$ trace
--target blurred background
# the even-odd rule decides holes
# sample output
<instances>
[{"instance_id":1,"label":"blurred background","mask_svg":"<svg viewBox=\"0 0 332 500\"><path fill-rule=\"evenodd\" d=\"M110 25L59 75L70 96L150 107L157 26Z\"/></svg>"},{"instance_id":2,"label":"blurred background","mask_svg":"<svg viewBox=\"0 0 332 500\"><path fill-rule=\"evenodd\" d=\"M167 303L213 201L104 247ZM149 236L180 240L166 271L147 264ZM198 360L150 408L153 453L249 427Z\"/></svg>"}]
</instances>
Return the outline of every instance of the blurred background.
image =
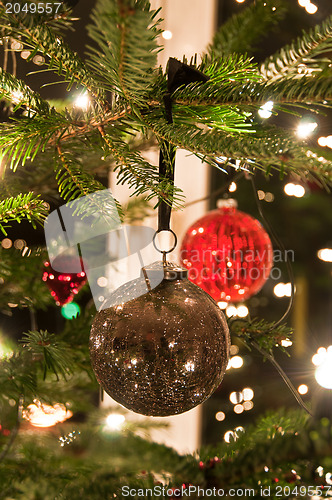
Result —
<instances>
[{"instance_id":1,"label":"blurred background","mask_svg":"<svg viewBox=\"0 0 332 500\"><path fill-rule=\"evenodd\" d=\"M294 337L284 341L291 358L282 353L277 359L305 401L314 403L322 414L331 412L332 373L329 369L321 371L319 384L315 377L315 371L331 352L327 350L332 343L332 208L330 195L324 187L314 183L304 183L294 176L285 176L281 179L276 173L268 177L258 174L256 178L256 187L263 211L286 248L292 251L294 256L293 267L296 289L294 305L289 320L294 329ZM214 443L222 439L228 440L230 431L237 427L245 427L265 410L298 405L274 368L257 353L246 350L240 345L232 344L230 362L222 385L209 400L201 406L183 415L171 417L169 430L153 430L155 439L174 446L181 452L194 450L201 444ZM152 0L153 7L162 7L164 35L160 42L164 47L159 62L164 68L169 57L177 57L199 55L212 39L215 30L233 14L246 7L251 0ZM238 209L260 219L251 184L245 176L231 183L225 193L215 194L235 173L231 170L225 174L180 151L177 160L176 183L185 193L188 206L182 211L173 213L172 226L181 241L186 230L197 219L216 207L219 197L232 197L238 201ZM252 55L257 62L261 62L279 48L291 42L302 31L322 22L332 11L331 0L316 0L312 3L304 0L287 0L287 15L272 32L267 33L264 41ZM272 322L278 320L287 308L290 297L290 282L284 262L274 262L279 271L277 279L270 278L258 294L241 304L220 304L228 317L260 317ZM272 115L273 102L258 111L259 118L292 129L299 138L307 141L317 153L323 148L327 151L332 149L331 113L318 114L314 111L301 117L283 113L277 116ZM16 45L15 62L10 56L6 63L10 72L15 64L16 73L45 98L57 102L65 100L67 105L86 106L89 98L78 90L67 92L63 84L40 87L49 78L47 73L33 74L43 62L38 55L28 64L24 59L31 55ZM30 312L13 304L9 311L0 311L0 355L10 350L10 342L19 339L30 323ZM32 247L45 245L43 229L32 230L30 225L22 223L11 228L6 237L0 235L3 251L14 246L27 255ZM68 44L84 58L84 47L87 42L86 27L94 0L71 1L74 8L75 30L67 33ZM64 311L56 306L37 312L38 327L56 332L64 327ZM116 198L125 204L130 193L122 186L117 186L111 168L95 165L95 171L105 187L110 186ZM52 211L63 202L51 190L45 198ZM77 298L78 310L91 299L86 288ZM145 155L157 163L158 153L154 146L146 148ZM143 222L153 225L157 222L153 216ZM102 404L110 406L115 404L106 397ZM1 120L7 119L5 110L1 109ZM50 293L45 285L45 294Z\"/></svg>"}]
</instances>

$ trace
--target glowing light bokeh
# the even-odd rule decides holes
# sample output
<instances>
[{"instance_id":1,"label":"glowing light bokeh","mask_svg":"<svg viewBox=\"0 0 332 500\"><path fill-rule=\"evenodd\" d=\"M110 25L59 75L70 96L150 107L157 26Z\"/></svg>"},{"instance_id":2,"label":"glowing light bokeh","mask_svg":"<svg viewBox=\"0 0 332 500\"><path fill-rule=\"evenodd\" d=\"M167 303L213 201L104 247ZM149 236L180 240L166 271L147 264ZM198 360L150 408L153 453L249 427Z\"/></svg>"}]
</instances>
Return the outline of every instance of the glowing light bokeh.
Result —
<instances>
[{"instance_id":1,"label":"glowing light bokeh","mask_svg":"<svg viewBox=\"0 0 332 500\"><path fill-rule=\"evenodd\" d=\"M90 98L87 92L77 96L74 101L74 106L86 111L88 108L90 104Z\"/></svg>"},{"instance_id":2,"label":"glowing light bokeh","mask_svg":"<svg viewBox=\"0 0 332 500\"><path fill-rule=\"evenodd\" d=\"M320 249L317 253L318 258L323 261L326 262L332 262L332 249L330 248L322 248L324 249Z\"/></svg>"},{"instance_id":3,"label":"glowing light bokeh","mask_svg":"<svg viewBox=\"0 0 332 500\"><path fill-rule=\"evenodd\" d=\"M259 109L258 113L261 118L266 119L270 118L272 114L273 106L274 105L273 101L268 101Z\"/></svg>"},{"instance_id":4,"label":"glowing light bokeh","mask_svg":"<svg viewBox=\"0 0 332 500\"><path fill-rule=\"evenodd\" d=\"M299 394L303 395L307 394L309 389L307 385L306 384L302 384L298 387L297 391L298 389Z\"/></svg>"},{"instance_id":5,"label":"glowing light bokeh","mask_svg":"<svg viewBox=\"0 0 332 500\"><path fill-rule=\"evenodd\" d=\"M65 406L60 404L56 404L52 406L44 404L37 400L34 400L34 404L30 404L24 412L23 414L23 418L29 421L32 426L44 428L51 427L59 423L63 422L69 418L73 415L71 411L67 410Z\"/></svg>"},{"instance_id":6,"label":"glowing light bokeh","mask_svg":"<svg viewBox=\"0 0 332 500\"><path fill-rule=\"evenodd\" d=\"M106 421L106 428L110 430L116 431L120 431L122 428L124 424L125 420L125 416L117 413L111 413L107 416Z\"/></svg>"},{"instance_id":7,"label":"glowing light bokeh","mask_svg":"<svg viewBox=\"0 0 332 500\"><path fill-rule=\"evenodd\" d=\"M296 131L297 136L301 139L304 139L309 137L315 130L318 126L317 122L316 122L312 120L304 119L306 120L301 120L298 125ZM308 7L307 5L306 9L306 11ZM309 4L312 5L314 4Z\"/></svg>"},{"instance_id":8,"label":"glowing light bokeh","mask_svg":"<svg viewBox=\"0 0 332 500\"><path fill-rule=\"evenodd\" d=\"M166 31L163 31L162 36L165 40L169 40L172 39L173 35L174 34L170 31L168 30L164 30Z\"/></svg>"},{"instance_id":9,"label":"glowing light bokeh","mask_svg":"<svg viewBox=\"0 0 332 500\"><path fill-rule=\"evenodd\" d=\"M75 318L79 316L80 314L80 307L77 303L73 302L66 304L65 305L61 307L61 313L63 317L70 320Z\"/></svg>"}]
</instances>

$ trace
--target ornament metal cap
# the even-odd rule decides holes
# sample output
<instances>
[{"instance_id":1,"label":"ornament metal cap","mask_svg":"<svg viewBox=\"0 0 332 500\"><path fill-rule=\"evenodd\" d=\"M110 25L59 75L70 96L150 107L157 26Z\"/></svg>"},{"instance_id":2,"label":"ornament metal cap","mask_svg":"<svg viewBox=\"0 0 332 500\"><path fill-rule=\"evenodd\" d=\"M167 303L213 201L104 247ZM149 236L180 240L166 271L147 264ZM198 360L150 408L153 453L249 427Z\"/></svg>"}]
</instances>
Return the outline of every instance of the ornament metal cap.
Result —
<instances>
[{"instance_id":1,"label":"ornament metal cap","mask_svg":"<svg viewBox=\"0 0 332 500\"><path fill-rule=\"evenodd\" d=\"M146 275L149 279L153 280L159 276L163 275L163 279L170 281L186 279L188 276L188 271L186 268L182 267L175 263L169 262L164 263L160 261L155 262L143 267L140 274L142 277L146 278Z\"/></svg>"},{"instance_id":2,"label":"ornament metal cap","mask_svg":"<svg viewBox=\"0 0 332 500\"><path fill-rule=\"evenodd\" d=\"M219 199L217 202L217 208L221 209L226 208L235 208L235 210L238 206L238 204L236 200L232 198L228 198L230 199Z\"/></svg>"}]
</instances>

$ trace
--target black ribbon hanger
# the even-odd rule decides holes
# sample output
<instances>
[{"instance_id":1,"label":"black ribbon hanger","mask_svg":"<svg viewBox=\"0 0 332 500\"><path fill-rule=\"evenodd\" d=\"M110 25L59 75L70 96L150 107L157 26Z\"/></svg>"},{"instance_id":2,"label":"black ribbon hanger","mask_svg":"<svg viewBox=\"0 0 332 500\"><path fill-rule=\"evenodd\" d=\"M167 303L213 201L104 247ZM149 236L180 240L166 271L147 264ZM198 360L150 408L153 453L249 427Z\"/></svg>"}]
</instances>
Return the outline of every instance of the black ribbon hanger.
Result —
<instances>
[{"instance_id":1,"label":"black ribbon hanger","mask_svg":"<svg viewBox=\"0 0 332 500\"><path fill-rule=\"evenodd\" d=\"M164 96L165 116L168 124L173 124L172 107L172 95L174 91L183 86L196 82L205 82L209 80L209 77L205 75L195 68L179 61L174 58L169 58L168 65L168 71L167 92ZM176 152L176 147L165 140L161 145L159 160L159 181L167 179L174 187L175 156ZM158 232L170 229L171 204L166 203L164 200L161 200L159 205L158 214Z\"/></svg>"}]
</instances>

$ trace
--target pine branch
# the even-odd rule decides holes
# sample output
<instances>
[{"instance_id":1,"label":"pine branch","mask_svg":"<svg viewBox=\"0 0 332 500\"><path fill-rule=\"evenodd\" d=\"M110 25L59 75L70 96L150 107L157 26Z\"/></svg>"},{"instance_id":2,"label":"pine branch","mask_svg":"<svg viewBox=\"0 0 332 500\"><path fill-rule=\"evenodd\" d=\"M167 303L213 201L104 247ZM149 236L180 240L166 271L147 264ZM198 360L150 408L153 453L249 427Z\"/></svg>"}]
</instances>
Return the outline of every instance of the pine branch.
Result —
<instances>
[{"instance_id":1,"label":"pine branch","mask_svg":"<svg viewBox=\"0 0 332 500\"><path fill-rule=\"evenodd\" d=\"M159 202L161 198L167 203L173 204L174 208L179 207L182 197L180 188L174 188L167 178L160 179L158 167L151 164L142 157L138 152L130 151L128 144L122 141L119 137L110 135L105 133L104 129L100 126L99 130L103 141L104 152L105 156L111 155L116 165L114 169L117 173L118 182L121 184L127 183L129 187L134 190L131 196L149 193L146 198L147 201L157 196Z\"/></svg>"},{"instance_id":2,"label":"pine branch","mask_svg":"<svg viewBox=\"0 0 332 500\"><path fill-rule=\"evenodd\" d=\"M293 333L293 329L284 324L280 325L276 328L274 328L274 323L269 323L264 320L261 320L256 318L251 321L243 320L245 319L229 319L229 325L231 334L239 338L250 348L252 347L253 343L257 343L259 347L270 353L277 347L287 353L287 351L283 345L283 341L290 339Z\"/></svg>"},{"instance_id":3,"label":"pine branch","mask_svg":"<svg viewBox=\"0 0 332 500\"><path fill-rule=\"evenodd\" d=\"M112 221L116 220L123 215L121 206L110 197L108 191L105 190L105 186L98 181L91 175L85 172L81 161L75 156L69 152L63 153L58 143L57 148L58 153L56 171L56 177L58 184L59 192L65 201L71 201L88 195L88 198L78 205L76 214L85 217L98 214L98 218L103 218L105 223L109 224L113 227ZM92 193L96 193L95 197Z\"/></svg>"},{"instance_id":4,"label":"pine branch","mask_svg":"<svg viewBox=\"0 0 332 500\"><path fill-rule=\"evenodd\" d=\"M0 201L0 230L3 234L7 235L5 228L8 223L15 221L20 223L23 220L29 220L34 228L36 223L42 224L46 217L48 212L43 201L39 195L35 195L31 192L26 194L20 194L15 197L11 197L4 200Z\"/></svg>"},{"instance_id":5,"label":"pine branch","mask_svg":"<svg viewBox=\"0 0 332 500\"><path fill-rule=\"evenodd\" d=\"M249 164L270 174L272 168L278 170L281 175L286 171L294 171L304 177L313 174L326 183L332 183L332 166L330 161L319 158L310 153L305 146L298 142L290 135L279 129L267 127L261 128L256 124L255 129L255 134L233 134L214 129L207 131L197 126L176 123L176 116L173 115L174 121L172 125L167 124L162 115L152 111L150 115L145 115L145 120L154 132L159 140L165 140L178 147L188 150L203 160L215 166L219 166L220 158L227 159L231 158L240 160L239 168L247 168Z\"/></svg>"},{"instance_id":6,"label":"pine branch","mask_svg":"<svg viewBox=\"0 0 332 500\"><path fill-rule=\"evenodd\" d=\"M54 108L50 108L49 113L45 112L41 115L35 115L12 120L11 124L0 124L0 148L1 156L6 158L5 165L9 164L10 168L15 171L20 164L24 166L27 160L33 161L38 153L46 151L47 146L55 146L61 138L61 142L68 141L89 135L93 135L94 131L105 124L117 124L119 129L123 130L123 126L120 120L126 115L128 108L123 109L119 112L103 114L97 119L90 113L83 114L74 110L70 112L66 109L62 112L57 112Z\"/></svg>"},{"instance_id":7,"label":"pine branch","mask_svg":"<svg viewBox=\"0 0 332 500\"><path fill-rule=\"evenodd\" d=\"M332 73L329 68L323 73L314 76L309 76L291 77L278 80L272 82L254 81L249 81L249 74L247 81L237 82L231 81L232 73L227 77L220 80L214 80L203 83L189 84L185 88L181 88L173 94L174 101L180 105L185 106L189 105L194 106L208 106L225 105L239 107L245 106L247 110L254 110L270 99L277 104L292 104L300 103L304 108L314 104L328 106L332 107L332 92L331 87Z\"/></svg>"},{"instance_id":8,"label":"pine branch","mask_svg":"<svg viewBox=\"0 0 332 500\"><path fill-rule=\"evenodd\" d=\"M11 398L18 403L22 395L32 399L36 395L37 381L35 368L31 362L31 357L27 355L23 351L18 349L11 357L6 357L0 360L0 378L1 398Z\"/></svg>"},{"instance_id":9,"label":"pine branch","mask_svg":"<svg viewBox=\"0 0 332 500\"><path fill-rule=\"evenodd\" d=\"M212 44L208 48L208 53L212 56L224 57L234 53L243 54L252 53L257 47L259 43L268 33L270 34L273 29L283 18L286 12L285 4L281 1L257 0L247 8L234 15L224 23L222 25L214 36Z\"/></svg>"},{"instance_id":10,"label":"pine branch","mask_svg":"<svg viewBox=\"0 0 332 500\"><path fill-rule=\"evenodd\" d=\"M90 59L88 63L93 69L106 90L113 92L132 105L146 106L146 97L153 80L153 75L156 64L156 56L158 48L156 44L156 37L161 33L157 27L160 21L156 19L157 11L149 11L150 5L147 0L99 0L93 12L92 17L94 24L88 27L89 36L98 44L98 49L90 47Z\"/></svg>"},{"instance_id":11,"label":"pine branch","mask_svg":"<svg viewBox=\"0 0 332 500\"><path fill-rule=\"evenodd\" d=\"M45 379L47 372L54 373L58 380L61 375L66 381L67 376L73 373L74 365L74 353L66 343L57 340L57 337L53 334L40 330L42 331L29 331L23 335L22 341L24 349L32 355L32 359L41 363Z\"/></svg>"},{"instance_id":12,"label":"pine branch","mask_svg":"<svg viewBox=\"0 0 332 500\"><path fill-rule=\"evenodd\" d=\"M63 77L67 84L67 91L74 86L83 86L98 102L103 96L100 87L96 81L96 75L92 75L77 54L72 51L59 34L53 30L50 23L40 22L39 16L30 15L24 16L17 14L6 13L6 2L0 1L0 26L4 28L7 36L19 37L24 41L25 47L31 49L31 53L27 60L31 60L37 53L42 54L45 58L45 63L47 67Z\"/></svg>"},{"instance_id":13,"label":"pine branch","mask_svg":"<svg viewBox=\"0 0 332 500\"><path fill-rule=\"evenodd\" d=\"M8 314L12 311L11 307L28 308L33 311L45 309L55 303L50 293L48 293L44 282L38 278L38 272L41 278L43 263L47 258L47 254L39 248L36 249L25 247L20 250L13 247L9 249L0 248L0 260L1 264L0 269L0 309L3 313Z\"/></svg>"},{"instance_id":14,"label":"pine branch","mask_svg":"<svg viewBox=\"0 0 332 500\"><path fill-rule=\"evenodd\" d=\"M31 90L23 81L18 79L14 76L0 68L0 98L4 98L10 102L14 103L16 107L25 106L32 117L34 112L38 112L40 114L48 114L50 109L48 103L41 98L39 94Z\"/></svg>"},{"instance_id":15,"label":"pine branch","mask_svg":"<svg viewBox=\"0 0 332 500\"><path fill-rule=\"evenodd\" d=\"M148 202L144 197L139 197L139 196L129 200L127 204L123 207L124 217L124 223L131 225L153 215L153 211L151 206Z\"/></svg>"},{"instance_id":16,"label":"pine branch","mask_svg":"<svg viewBox=\"0 0 332 500\"><path fill-rule=\"evenodd\" d=\"M71 201L82 196L86 196L91 193L101 190L106 188L102 184L94 179L95 178L84 171L80 160L76 158L69 152L63 153L58 143L57 148L58 155L57 160L56 177L58 184L59 192L65 201Z\"/></svg>"},{"instance_id":17,"label":"pine branch","mask_svg":"<svg viewBox=\"0 0 332 500\"><path fill-rule=\"evenodd\" d=\"M330 65L330 59L326 54L332 50L332 15L329 18L320 25L316 26L308 32L303 32L303 35L290 45L286 46L269 58L261 65L260 70L261 75L269 82L273 82L279 79L291 76L300 78L304 74L309 76L317 72L319 73Z\"/></svg>"},{"instance_id":18,"label":"pine branch","mask_svg":"<svg viewBox=\"0 0 332 500\"><path fill-rule=\"evenodd\" d=\"M72 129L74 125L68 113L58 113L52 108L49 113L44 114L40 116L36 115L32 118L21 118L18 120L13 120L13 124L1 124L0 129L0 148L2 157L5 157L11 169L15 171L19 164L24 165L28 159L34 160L38 152L43 152L50 141L54 141L67 131Z\"/></svg>"},{"instance_id":19,"label":"pine branch","mask_svg":"<svg viewBox=\"0 0 332 500\"><path fill-rule=\"evenodd\" d=\"M252 62L252 59L242 55L234 54L223 58L212 57L205 55L202 60L196 68L210 78L206 83L196 82L179 87L172 95L173 101L178 102L188 97L192 99L184 104L195 102L195 99L203 98L212 105L214 96L218 89L222 88L221 94L230 87L241 88L252 82L262 79L256 64ZM167 92L166 77L159 70L155 76L155 80L149 96L149 105L163 104L163 95Z\"/></svg>"},{"instance_id":20,"label":"pine branch","mask_svg":"<svg viewBox=\"0 0 332 500\"><path fill-rule=\"evenodd\" d=\"M299 477L298 486L314 484L313 473L321 463L328 463L332 448L332 438L330 422L325 418L316 424L305 418L302 412L287 411L270 414L260 419L255 429L253 425L245 431L237 433L237 437L228 444L223 443L200 456L203 461L208 462L210 457L220 457L214 468L207 469L206 476L208 483L227 489L230 485L252 487L256 489L256 498L260 498L257 486L261 482L267 486L271 486L271 498L275 497L275 489L278 484L282 486L292 481L287 479L291 470L295 469ZM320 479L319 485L324 484L324 480Z\"/></svg>"}]
</instances>

